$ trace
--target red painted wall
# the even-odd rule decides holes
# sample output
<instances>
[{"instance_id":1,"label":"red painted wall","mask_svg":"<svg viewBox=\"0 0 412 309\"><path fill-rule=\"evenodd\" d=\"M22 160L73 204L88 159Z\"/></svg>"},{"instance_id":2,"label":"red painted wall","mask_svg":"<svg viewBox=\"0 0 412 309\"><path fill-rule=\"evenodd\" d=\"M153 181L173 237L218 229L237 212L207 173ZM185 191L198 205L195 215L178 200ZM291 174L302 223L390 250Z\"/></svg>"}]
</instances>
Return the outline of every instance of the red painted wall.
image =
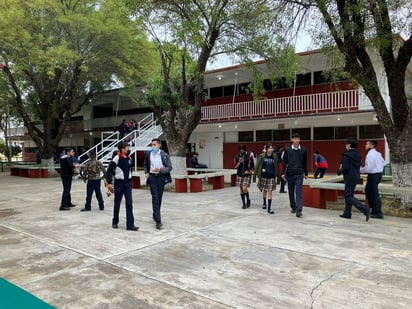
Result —
<instances>
[{"instance_id":1,"label":"red painted wall","mask_svg":"<svg viewBox=\"0 0 412 309\"><path fill-rule=\"evenodd\" d=\"M314 172L316 168L313 162L314 152L317 150L325 157L328 162L329 166L327 173L335 173L339 166L342 154L345 150L345 141L341 140L339 141L301 141L301 145L306 148L308 155L308 169L310 173ZM238 152L238 148L240 144L246 145L247 151L254 150L258 156L266 143L262 142L248 142L243 143L224 143L223 148L223 167L227 169L234 169L234 157ZM363 166L366 155L365 144L367 140L360 140L358 147L358 149L362 157L362 164ZM385 151L385 147L384 140L378 140L378 145L377 150L384 155ZM279 144L285 145L289 145L292 143L278 142L271 142L275 147Z\"/></svg>"}]
</instances>

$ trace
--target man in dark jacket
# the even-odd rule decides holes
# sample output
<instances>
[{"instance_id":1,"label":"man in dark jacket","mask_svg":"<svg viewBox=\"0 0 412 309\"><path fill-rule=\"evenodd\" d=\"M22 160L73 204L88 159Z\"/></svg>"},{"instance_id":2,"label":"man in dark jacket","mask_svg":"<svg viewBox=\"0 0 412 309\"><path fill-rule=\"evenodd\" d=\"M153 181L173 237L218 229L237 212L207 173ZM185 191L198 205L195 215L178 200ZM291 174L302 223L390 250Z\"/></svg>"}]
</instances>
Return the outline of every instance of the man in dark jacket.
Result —
<instances>
[{"instance_id":1,"label":"man in dark jacket","mask_svg":"<svg viewBox=\"0 0 412 309\"><path fill-rule=\"evenodd\" d=\"M151 144L152 149L145 153L144 170L148 185L150 186L150 190L152 197L152 201L153 219L156 223L156 228L161 229L163 225L161 219L161 206L164 189L165 184L171 182L171 178L170 173L172 169L172 166L169 155L161 149L161 141L157 138L153 138Z\"/></svg>"},{"instance_id":2,"label":"man in dark jacket","mask_svg":"<svg viewBox=\"0 0 412 309\"><path fill-rule=\"evenodd\" d=\"M292 145L286 148L282 161L282 178L287 181L288 185L288 189L290 205L292 213L296 213L296 217L301 217L303 208L303 180L307 178L308 174L307 165L307 153L305 148L300 145L300 133L293 133L291 139Z\"/></svg>"},{"instance_id":3,"label":"man in dark jacket","mask_svg":"<svg viewBox=\"0 0 412 309\"><path fill-rule=\"evenodd\" d=\"M63 190L60 208L58 208L62 211L66 210L70 210L70 208L75 206L71 201L71 195L70 190L71 192L72 181L74 173L74 167L72 159L74 155L74 149L70 147L65 149L65 154L60 157L61 176L63 185Z\"/></svg>"},{"instance_id":4,"label":"man in dark jacket","mask_svg":"<svg viewBox=\"0 0 412 309\"><path fill-rule=\"evenodd\" d=\"M129 145L125 142L120 142L118 145L119 153L115 156L114 156L107 169L106 175L107 187L112 193L114 189L114 212L112 222L112 228L117 229L119 221L119 214L120 206L123 194L125 198L126 212L126 229L132 231L136 231L140 228L134 225L133 205L132 196L132 170L133 162L129 153ZM114 188L113 185L113 176L114 178Z\"/></svg>"},{"instance_id":5,"label":"man in dark jacket","mask_svg":"<svg viewBox=\"0 0 412 309\"><path fill-rule=\"evenodd\" d=\"M357 150L358 140L353 137L349 137L346 142L346 151L342 155L342 162L340 167L337 172L338 176L343 174L345 185L345 190L344 194L345 200L345 208L344 213L339 216L343 218L351 219L351 211L352 205L354 206L361 212L366 216L366 221L370 220L369 219L370 213L370 209L365 205L355 198L354 194L355 192L355 188L358 183L360 179L360 174L361 156Z\"/></svg>"}]
</instances>

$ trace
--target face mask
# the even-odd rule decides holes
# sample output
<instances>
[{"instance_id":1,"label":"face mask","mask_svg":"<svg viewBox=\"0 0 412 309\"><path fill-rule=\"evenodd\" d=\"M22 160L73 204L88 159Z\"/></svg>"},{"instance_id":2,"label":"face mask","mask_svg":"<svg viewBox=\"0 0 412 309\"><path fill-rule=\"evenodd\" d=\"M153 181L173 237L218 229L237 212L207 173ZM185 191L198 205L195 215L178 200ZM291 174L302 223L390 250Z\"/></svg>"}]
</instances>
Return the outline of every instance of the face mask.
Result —
<instances>
[{"instance_id":1,"label":"face mask","mask_svg":"<svg viewBox=\"0 0 412 309\"><path fill-rule=\"evenodd\" d=\"M156 147L152 147L152 152L157 153L159 149Z\"/></svg>"},{"instance_id":2,"label":"face mask","mask_svg":"<svg viewBox=\"0 0 412 309\"><path fill-rule=\"evenodd\" d=\"M346 149L349 150L350 149L350 145L346 145Z\"/></svg>"}]
</instances>

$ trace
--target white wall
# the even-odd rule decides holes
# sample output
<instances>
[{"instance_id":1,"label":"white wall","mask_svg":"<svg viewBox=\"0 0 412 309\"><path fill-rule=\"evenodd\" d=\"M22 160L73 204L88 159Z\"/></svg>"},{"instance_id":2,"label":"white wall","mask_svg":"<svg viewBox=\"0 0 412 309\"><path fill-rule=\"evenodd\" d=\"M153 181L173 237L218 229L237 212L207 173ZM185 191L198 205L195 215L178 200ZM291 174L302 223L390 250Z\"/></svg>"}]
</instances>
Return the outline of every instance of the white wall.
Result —
<instances>
[{"instance_id":1,"label":"white wall","mask_svg":"<svg viewBox=\"0 0 412 309\"><path fill-rule=\"evenodd\" d=\"M223 168L223 132L219 132L215 133L193 133L190 142L196 144L196 150L199 154L199 163L207 164L209 168Z\"/></svg>"}]
</instances>

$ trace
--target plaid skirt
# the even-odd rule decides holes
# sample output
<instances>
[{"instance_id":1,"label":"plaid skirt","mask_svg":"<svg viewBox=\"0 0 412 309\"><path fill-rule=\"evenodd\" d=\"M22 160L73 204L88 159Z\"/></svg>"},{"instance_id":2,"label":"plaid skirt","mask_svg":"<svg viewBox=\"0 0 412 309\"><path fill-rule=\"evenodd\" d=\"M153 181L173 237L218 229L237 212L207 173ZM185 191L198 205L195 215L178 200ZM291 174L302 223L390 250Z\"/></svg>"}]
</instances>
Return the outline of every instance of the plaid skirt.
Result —
<instances>
[{"instance_id":1,"label":"plaid skirt","mask_svg":"<svg viewBox=\"0 0 412 309\"><path fill-rule=\"evenodd\" d=\"M261 192L262 191L264 190L267 191L271 191L275 190L276 186L276 183L274 178L266 178L261 177L258 181L257 186Z\"/></svg>"},{"instance_id":2,"label":"plaid skirt","mask_svg":"<svg viewBox=\"0 0 412 309\"><path fill-rule=\"evenodd\" d=\"M236 178L236 186L243 186L250 187L251 181L251 176L249 175L245 175L242 177L237 175Z\"/></svg>"}]
</instances>

